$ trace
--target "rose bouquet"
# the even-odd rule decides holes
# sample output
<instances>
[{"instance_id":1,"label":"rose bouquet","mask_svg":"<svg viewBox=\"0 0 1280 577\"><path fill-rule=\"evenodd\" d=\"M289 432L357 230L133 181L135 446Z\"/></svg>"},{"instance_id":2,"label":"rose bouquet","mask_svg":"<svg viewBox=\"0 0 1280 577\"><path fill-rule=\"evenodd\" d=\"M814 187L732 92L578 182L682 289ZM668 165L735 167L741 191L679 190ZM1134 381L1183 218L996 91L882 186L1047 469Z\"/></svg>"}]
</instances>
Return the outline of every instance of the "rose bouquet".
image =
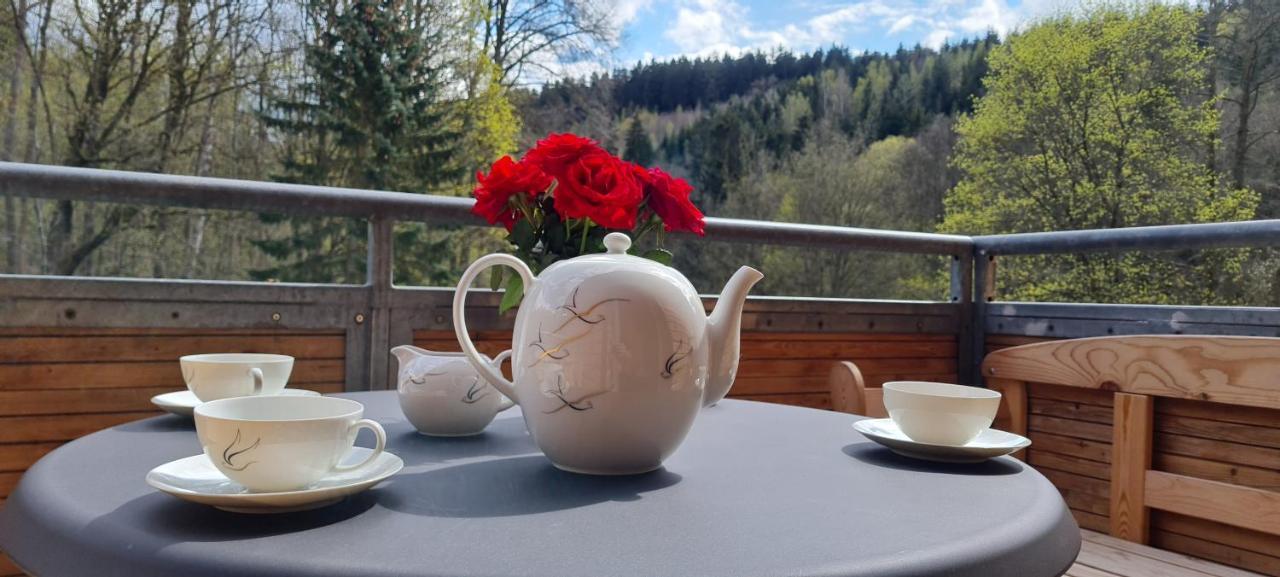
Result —
<instances>
[{"instance_id":1,"label":"rose bouquet","mask_svg":"<svg viewBox=\"0 0 1280 577\"><path fill-rule=\"evenodd\" d=\"M518 161L507 155L493 163L488 174L478 173L473 212L493 224L505 225L514 254L530 266L535 274L558 260L604 251L603 238L610 231L628 231L636 245L651 232L657 236L656 246L639 255L669 265L672 255L662 247L664 232L678 231L704 234L704 216L689 198L693 187L658 168L645 168L615 157L592 140L570 134L553 134L540 141ZM513 273L504 277L505 267L495 267L489 286L507 288L500 308L504 311L516 305L524 293L521 278Z\"/></svg>"}]
</instances>

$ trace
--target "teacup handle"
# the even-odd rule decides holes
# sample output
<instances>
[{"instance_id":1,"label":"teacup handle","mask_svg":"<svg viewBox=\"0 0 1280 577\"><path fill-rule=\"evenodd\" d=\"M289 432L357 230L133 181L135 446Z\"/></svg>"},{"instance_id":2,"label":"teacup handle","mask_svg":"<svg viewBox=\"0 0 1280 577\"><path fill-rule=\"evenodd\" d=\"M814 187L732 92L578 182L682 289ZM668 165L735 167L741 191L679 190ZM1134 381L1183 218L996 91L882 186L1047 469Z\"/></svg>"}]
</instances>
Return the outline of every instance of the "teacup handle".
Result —
<instances>
[{"instance_id":1,"label":"teacup handle","mask_svg":"<svg viewBox=\"0 0 1280 577\"><path fill-rule=\"evenodd\" d=\"M253 386L252 395L258 395L262 393L264 380L264 375L261 369L253 366L250 371L253 382Z\"/></svg>"},{"instance_id":2,"label":"teacup handle","mask_svg":"<svg viewBox=\"0 0 1280 577\"><path fill-rule=\"evenodd\" d=\"M349 433L353 438L358 432L360 428L367 428L374 433L376 440L376 445L373 451L366 459L355 465L346 466L342 465L335 465L334 471L345 472L362 468L370 464L379 456L383 453L386 442L386 435L382 426L376 421L369 419L361 419L350 426Z\"/></svg>"},{"instance_id":3,"label":"teacup handle","mask_svg":"<svg viewBox=\"0 0 1280 577\"><path fill-rule=\"evenodd\" d=\"M512 353L512 349L508 349L495 356L493 361L493 365L497 370L501 371L501 364L510 357ZM515 405L514 401L502 394L502 399L498 407L496 412L501 412L511 408Z\"/></svg>"}]
</instances>

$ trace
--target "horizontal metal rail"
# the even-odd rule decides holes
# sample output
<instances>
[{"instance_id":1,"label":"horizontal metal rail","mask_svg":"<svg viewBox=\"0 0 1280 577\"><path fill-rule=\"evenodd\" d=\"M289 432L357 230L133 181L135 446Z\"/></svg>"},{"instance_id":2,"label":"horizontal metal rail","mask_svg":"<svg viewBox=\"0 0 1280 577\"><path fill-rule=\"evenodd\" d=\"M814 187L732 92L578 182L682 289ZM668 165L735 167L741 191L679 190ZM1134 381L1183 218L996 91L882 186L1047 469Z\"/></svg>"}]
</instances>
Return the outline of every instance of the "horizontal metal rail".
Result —
<instances>
[{"instance_id":1,"label":"horizontal metal rail","mask_svg":"<svg viewBox=\"0 0 1280 577\"><path fill-rule=\"evenodd\" d=\"M1141 227L996 235L974 237L975 248L980 255L1021 255L1143 250L1166 250L1255 247L1280 245L1280 220L1260 220L1254 221Z\"/></svg>"},{"instance_id":2,"label":"horizontal metal rail","mask_svg":"<svg viewBox=\"0 0 1280 577\"><path fill-rule=\"evenodd\" d=\"M483 220L470 213L474 200L467 198L304 185L0 162L0 196L17 196L41 198L289 214L487 226ZM803 246L842 250L858 250L926 254L961 255L972 251L972 240L965 236L718 218L707 218L707 240L758 244Z\"/></svg>"}]
</instances>

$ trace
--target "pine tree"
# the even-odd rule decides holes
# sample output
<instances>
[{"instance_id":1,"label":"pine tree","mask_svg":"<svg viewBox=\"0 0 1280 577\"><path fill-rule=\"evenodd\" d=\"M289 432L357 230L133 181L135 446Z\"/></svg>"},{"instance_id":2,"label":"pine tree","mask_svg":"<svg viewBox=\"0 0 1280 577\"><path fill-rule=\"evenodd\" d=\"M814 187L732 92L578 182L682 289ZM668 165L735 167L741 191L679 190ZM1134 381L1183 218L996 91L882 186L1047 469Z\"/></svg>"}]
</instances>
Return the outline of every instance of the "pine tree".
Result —
<instances>
[{"instance_id":1,"label":"pine tree","mask_svg":"<svg viewBox=\"0 0 1280 577\"><path fill-rule=\"evenodd\" d=\"M441 66L430 50L440 45L438 35L423 28L416 6L403 0L356 0L336 5L317 0L307 1L307 16L319 31L315 39L304 48L308 78L297 93L274 99L266 122L287 137L280 181L370 189L425 192L458 175L449 164L457 136L448 129L441 97L443 83ZM313 282L363 282L366 261L361 240L366 236L363 222L326 219L294 222L291 238L257 243L265 253L289 263L252 273L255 278Z\"/></svg>"},{"instance_id":2,"label":"pine tree","mask_svg":"<svg viewBox=\"0 0 1280 577\"><path fill-rule=\"evenodd\" d=\"M632 119L625 138L625 144L624 159L646 167L652 164L655 158L655 152L647 132L642 124L638 115Z\"/></svg>"}]
</instances>

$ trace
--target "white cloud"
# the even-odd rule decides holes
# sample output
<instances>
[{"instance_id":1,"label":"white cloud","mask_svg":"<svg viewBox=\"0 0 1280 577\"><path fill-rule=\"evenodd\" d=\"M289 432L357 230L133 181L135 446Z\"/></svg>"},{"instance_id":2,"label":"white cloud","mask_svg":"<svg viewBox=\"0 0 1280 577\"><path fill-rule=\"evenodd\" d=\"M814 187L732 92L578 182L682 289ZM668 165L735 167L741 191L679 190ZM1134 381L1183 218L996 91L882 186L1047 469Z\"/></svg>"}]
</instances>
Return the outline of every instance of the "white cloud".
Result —
<instances>
[{"instance_id":1,"label":"white cloud","mask_svg":"<svg viewBox=\"0 0 1280 577\"><path fill-rule=\"evenodd\" d=\"M887 31L887 34L893 35L910 27L916 22L916 17L911 15L905 15L894 21Z\"/></svg>"},{"instance_id":2,"label":"white cloud","mask_svg":"<svg viewBox=\"0 0 1280 577\"><path fill-rule=\"evenodd\" d=\"M622 28L634 21L639 16L640 12L649 10L652 6L654 0L615 0L611 8L610 13L612 23L618 27Z\"/></svg>"},{"instance_id":3,"label":"white cloud","mask_svg":"<svg viewBox=\"0 0 1280 577\"><path fill-rule=\"evenodd\" d=\"M990 30L1004 36L1031 20L1070 9L1085 0L1023 0L1016 8L1009 5L1010 0L864 0L834 5L822 1L789 3L798 18L786 23L763 23L754 21L746 0L616 0L641 6L638 10L648 9L656 2L671 1L675 17L666 27L665 36L679 49L676 54L656 57L663 59L680 55L701 56L778 48L806 51L830 45L848 46L869 35L895 36L920 39L920 44L936 48L947 42L980 35Z\"/></svg>"}]
</instances>

